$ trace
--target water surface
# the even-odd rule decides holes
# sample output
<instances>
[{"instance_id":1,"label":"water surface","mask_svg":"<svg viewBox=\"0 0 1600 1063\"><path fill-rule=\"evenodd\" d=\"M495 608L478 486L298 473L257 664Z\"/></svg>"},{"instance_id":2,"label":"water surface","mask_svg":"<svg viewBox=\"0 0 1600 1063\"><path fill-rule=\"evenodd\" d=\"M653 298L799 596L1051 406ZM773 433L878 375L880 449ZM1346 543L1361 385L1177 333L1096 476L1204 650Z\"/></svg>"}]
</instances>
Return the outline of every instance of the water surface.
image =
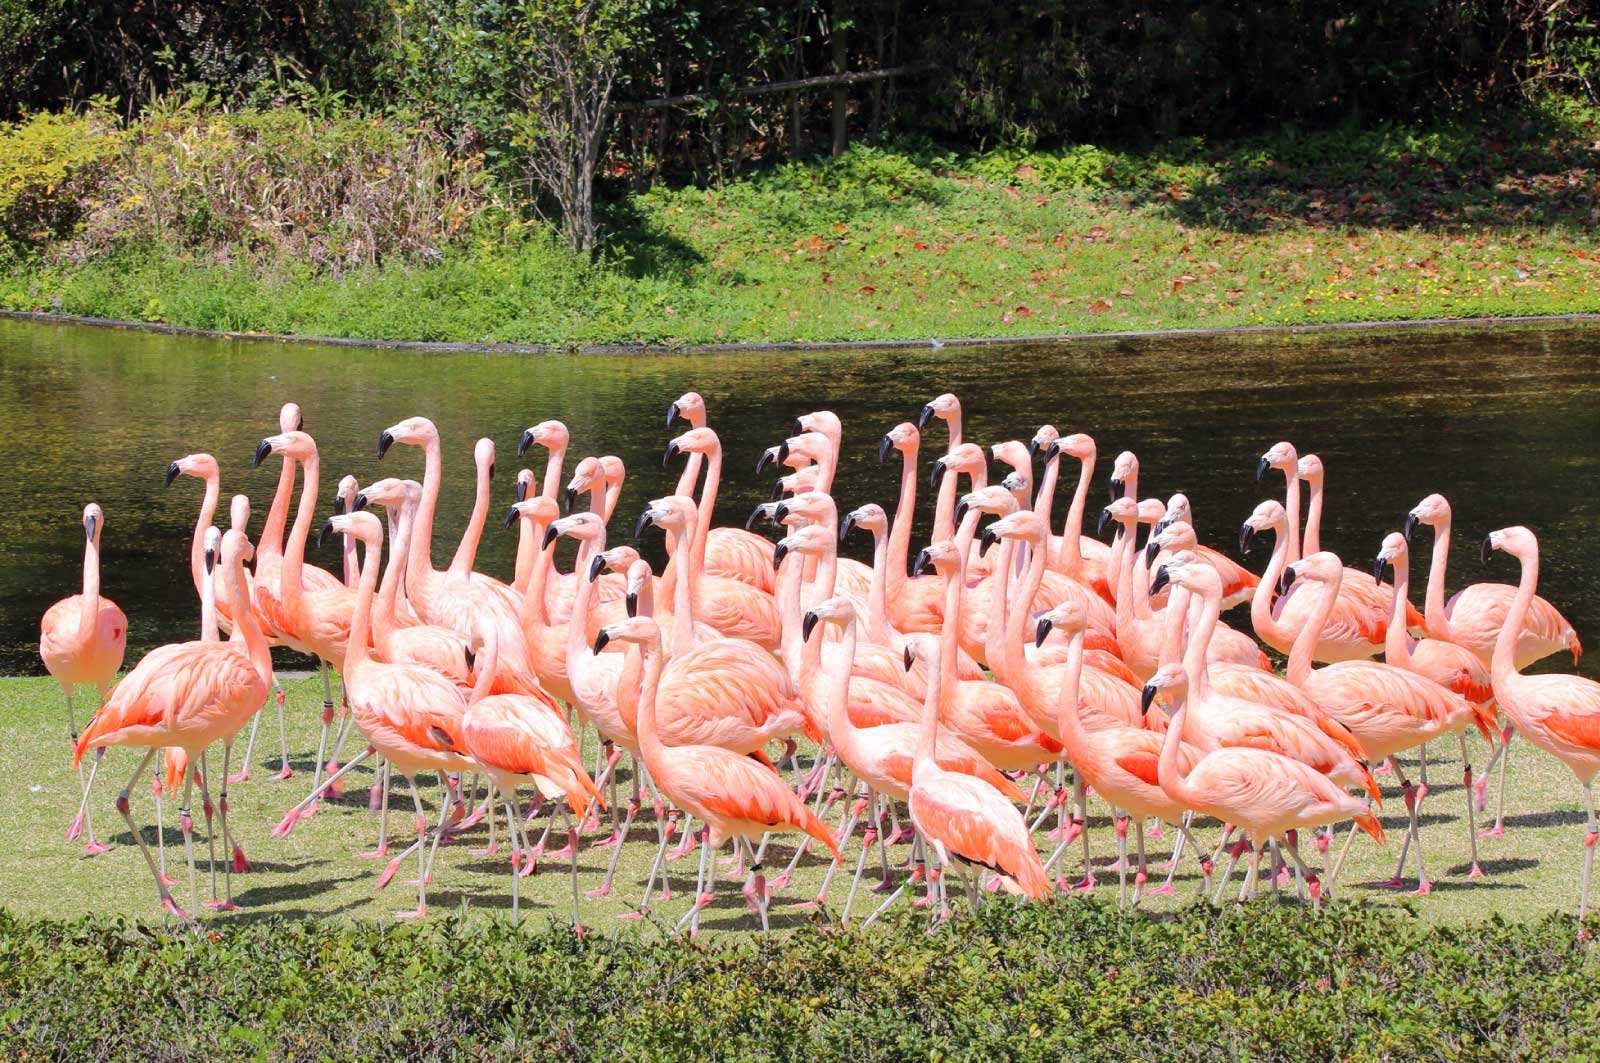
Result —
<instances>
[{"instance_id":1,"label":"water surface","mask_svg":"<svg viewBox=\"0 0 1600 1063\"><path fill-rule=\"evenodd\" d=\"M433 354L176 337L0 320L0 449L11 469L0 480L0 674L37 673L37 619L52 601L78 589L82 546L80 508L91 499L105 508L103 591L130 616L129 664L153 644L193 636L198 620L186 555L202 487L189 478L161 487L168 461L204 449L220 459L224 495L250 494L258 528L277 478L277 461L249 468L256 440L274 432L281 403L298 401L323 456L323 516L339 476L421 476L421 452L398 445L380 465L375 448L379 430L409 415L425 415L439 423L446 453L434 559L445 564L471 505L473 441L488 434L500 448L494 513L511 501L516 440L526 426L554 417L570 426L573 444L566 471L585 453L616 453L626 460L630 476L611 535L628 536L642 505L674 483L662 460L666 406L686 389L702 391L728 455L717 520L738 524L771 489L771 475L752 475L759 451L788 433L794 415L825 407L837 412L845 424L844 455L835 493L843 508L874 501L893 509L898 467L877 464L877 439L940 391L954 391L965 401L968 440L1027 439L1041 422L1094 435L1102 455L1092 500L1098 506L1114 454L1130 448L1142 459L1141 494L1189 493L1202 539L1229 551L1242 517L1283 482L1255 483L1256 458L1279 438L1324 457L1329 493L1323 543L1363 569L1412 505L1431 490L1447 494L1457 515L1450 583L1516 579L1515 563L1500 555L1486 570L1476 559L1478 541L1487 529L1524 522L1541 536L1544 593L1565 612L1591 647L1600 636L1600 333L1582 328L1121 340L943 350L624 356ZM505 577L511 572L514 536L487 530L478 567ZM1420 603L1429 536L1416 543L1414 599ZM1057 499L1057 518L1065 512L1070 483ZM925 540L927 496L916 536ZM936 422L928 443L944 447ZM1597 676L1596 653L1581 668Z\"/></svg>"}]
</instances>

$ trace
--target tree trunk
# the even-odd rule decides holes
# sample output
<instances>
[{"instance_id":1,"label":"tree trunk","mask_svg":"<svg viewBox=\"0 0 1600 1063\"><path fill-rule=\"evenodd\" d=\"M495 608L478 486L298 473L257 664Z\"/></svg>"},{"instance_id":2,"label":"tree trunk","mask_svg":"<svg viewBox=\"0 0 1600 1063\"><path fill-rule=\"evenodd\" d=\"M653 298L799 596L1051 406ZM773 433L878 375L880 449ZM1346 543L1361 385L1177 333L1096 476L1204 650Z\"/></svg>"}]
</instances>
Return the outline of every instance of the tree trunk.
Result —
<instances>
[{"instance_id":1,"label":"tree trunk","mask_svg":"<svg viewBox=\"0 0 1600 1063\"><path fill-rule=\"evenodd\" d=\"M846 150L848 134L848 85L840 84L833 87L832 100L832 139L831 152L836 158ZM833 71L837 76L845 73L848 59L844 12L845 0L836 0L830 25Z\"/></svg>"}]
</instances>

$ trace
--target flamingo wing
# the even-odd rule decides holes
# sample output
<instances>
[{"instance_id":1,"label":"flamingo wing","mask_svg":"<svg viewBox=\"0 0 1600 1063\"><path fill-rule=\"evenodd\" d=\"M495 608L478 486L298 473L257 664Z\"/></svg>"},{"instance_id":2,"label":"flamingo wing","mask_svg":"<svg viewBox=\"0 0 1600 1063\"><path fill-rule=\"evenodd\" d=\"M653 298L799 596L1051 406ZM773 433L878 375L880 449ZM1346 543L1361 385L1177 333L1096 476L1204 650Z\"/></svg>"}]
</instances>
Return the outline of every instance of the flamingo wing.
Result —
<instances>
[{"instance_id":1,"label":"flamingo wing","mask_svg":"<svg viewBox=\"0 0 1600 1063\"><path fill-rule=\"evenodd\" d=\"M972 777L936 770L931 780L919 780L912 786L910 803L911 817L919 830L953 856L989 868L1012 880L1019 891L1035 899L1047 899L1051 888L1020 814L991 786Z\"/></svg>"}]
</instances>

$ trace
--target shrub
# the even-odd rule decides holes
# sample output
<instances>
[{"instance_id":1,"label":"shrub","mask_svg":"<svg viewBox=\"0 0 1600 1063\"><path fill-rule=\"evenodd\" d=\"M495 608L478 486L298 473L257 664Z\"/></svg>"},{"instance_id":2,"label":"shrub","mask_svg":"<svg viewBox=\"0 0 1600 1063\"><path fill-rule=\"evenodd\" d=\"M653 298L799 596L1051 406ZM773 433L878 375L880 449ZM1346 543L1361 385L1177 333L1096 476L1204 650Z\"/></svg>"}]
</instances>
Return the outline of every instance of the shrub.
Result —
<instances>
[{"instance_id":1,"label":"shrub","mask_svg":"<svg viewBox=\"0 0 1600 1063\"><path fill-rule=\"evenodd\" d=\"M35 243L70 232L83 211L83 203L104 175L105 165L120 142L114 122L98 112L84 115L64 114L38 114L11 124L0 123L0 236L17 243Z\"/></svg>"}]
</instances>

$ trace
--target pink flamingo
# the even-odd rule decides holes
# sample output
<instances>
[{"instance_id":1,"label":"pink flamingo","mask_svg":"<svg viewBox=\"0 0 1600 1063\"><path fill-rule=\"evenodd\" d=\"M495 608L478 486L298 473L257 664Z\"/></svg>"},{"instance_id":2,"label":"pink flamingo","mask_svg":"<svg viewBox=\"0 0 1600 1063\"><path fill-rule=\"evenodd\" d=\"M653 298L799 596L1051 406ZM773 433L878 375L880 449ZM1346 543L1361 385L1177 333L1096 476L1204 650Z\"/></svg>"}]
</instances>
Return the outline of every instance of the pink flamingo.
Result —
<instances>
[{"instance_id":1,"label":"pink flamingo","mask_svg":"<svg viewBox=\"0 0 1600 1063\"><path fill-rule=\"evenodd\" d=\"M1313 554L1292 566L1294 576L1320 584L1321 590L1306 626L1290 652L1288 680L1300 686L1359 738L1372 759L1387 757L1401 783L1409 815L1408 845L1402 848L1401 865L1388 885L1398 888L1404 859L1411 843L1417 846L1419 883L1416 895L1426 895L1433 889L1426 875L1417 829L1418 808L1427 791L1414 789L1398 763L1397 754L1475 722L1488 738L1494 714L1408 669L1366 660L1345 661L1312 670L1312 644L1332 612L1344 570L1339 558L1329 552ZM1398 614L1405 604L1397 599L1393 606ZM1476 831L1471 829L1472 842L1475 853Z\"/></svg>"},{"instance_id":2,"label":"pink flamingo","mask_svg":"<svg viewBox=\"0 0 1600 1063\"><path fill-rule=\"evenodd\" d=\"M924 430L930 417L935 417L946 423L949 435L945 454L953 453L962 443L962 408L959 399L954 394L944 393L925 404L919 414L915 428L919 433ZM934 482L939 489L932 540L941 541L950 537L954 531L953 509L958 486L953 480L947 484L940 481L940 474L936 473ZM974 490L983 484L973 483Z\"/></svg>"},{"instance_id":3,"label":"pink flamingo","mask_svg":"<svg viewBox=\"0 0 1600 1063\"><path fill-rule=\"evenodd\" d=\"M750 641L769 651L778 649L781 630L776 606L771 596L744 582L708 573L705 568L704 540L692 537L692 529L696 527L698 514L693 500L683 496L669 496L651 502L640 522L640 530L649 522L667 529L680 523L691 537L681 542L689 549L683 558L674 560L675 578L664 579L663 594L672 591L677 609L676 589L680 582L687 585L694 616L730 638Z\"/></svg>"},{"instance_id":4,"label":"pink flamingo","mask_svg":"<svg viewBox=\"0 0 1600 1063\"><path fill-rule=\"evenodd\" d=\"M1308 486L1309 502L1304 530L1303 555L1309 555L1320 551L1320 529L1324 500L1324 467L1320 457L1314 454L1300 456L1297 468L1300 480ZM1387 616L1391 605L1392 591L1367 572L1359 569L1347 568L1341 586L1341 593L1347 596L1354 596L1382 616ZM1424 617L1407 603L1406 616L1408 628L1423 629Z\"/></svg>"},{"instance_id":5,"label":"pink flamingo","mask_svg":"<svg viewBox=\"0 0 1600 1063\"><path fill-rule=\"evenodd\" d=\"M1175 546L1164 544L1156 549L1174 552L1183 549L1191 549L1203 560L1212 565L1223 579L1224 590L1223 605L1224 610L1250 600L1260 582L1260 578L1221 553L1196 541L1193 527L1192 506L1187 496L1181 492L1171 495L1165 505L1165 515L1155 527L1152 540L1178 525L1189 526L1185 545ZM1148 559L1152 572L1159 556L1153 550Z\"/></svg>"},{"instance_id":6,"label":"pink flamingo","mask_svg":"<svg viewBox=\"0 0 1600 1063\"><path fill-rule=\"evenodd\" d=\"M687 450L690 456L673 495L692 497L703 460L707 465L706 481L697 503L698 521L694 539L696 548L703 553L705 570L713 575L745 582L770 594L774 585L770 542L743 529L731 527L713 527L714 510L721 471L720 443L711 448ZM667 422L669 429L680 416L688 421L693 431L706 428L706 412L703 397L691 390L669 407Z\"/></svg>"},{"instance_id":7,"label":"pink flamingo","mask_svg":"<svg viewBox=\"0 0 1600 1063\"><path fill-rule=\"evenodd\" d=\"M906 576L917 492L917 461L921 434L915 425L902 423L890 429L882 438L879 449L879 463L884 462L892 449L900 452L902 462L898 502L888 539L887 576L888 615L895 627L904 633L937 632L940 624L943 593L936 580L920 581ZM949 490L954 498L954 484Z\"/></svg>"},{"instance_id":8,"label":"pink flamingo","mask_svg":"<svg viewBox=\"0 0 1600 1063\"><path fill-rule=\"evenodd\" d=\"M491 439L486 437L478 439L474 448L474 463L476 473L474 503L456 551L447 570L447 578L451 580L469 580L496 592L510 609L515 610L521 606L522 597L514 587L486 574L474 570L476 555L490 506L492 482L496 470L495 447Z\"/></svg>"},{"instance_id":9,"label":"pink flamingo","mask_svg":"<svg viewBox=\"0 0 1600 1063\"><path fill-rule=\"evenodd\" d=\"M79 738L72 701L73 688L80 684L94 685L98 692L97 713L124 658L128 622L120 607L100 594L99 542L104 519L100 505L90 502L83 511L82 522L85 532L82 592L51 604L40 620L40 655L48 672L61 685L67 704L70 743L77 744ZM96 839L88 806L89 793L102 751L98 751L87 780L77 771L83 801L67 833L68 840L74 840L87 830L86 854L96 855L112 848Z\"/></svg>"},{"instance_id":10,"label":"pink flamingo","mask_svg":"<svg viewBox=\"0 0 1600 1063\"><path fill-rule=\"evenodd\" d=\"M1580 930L1586 914L1595 848L1600 838L1592 789L1593 778L1600 769L1600 683L1572 674L1521 675L1515 659L1526 630L1539 576L1539 547L1535 535L1525 527L1515 526L1488 533L1481 552L1486 562L1495 550L1501 550L1520 560L1521 572L1517 592L1508 610L1490 662L1494 696L1509 720L1531 743L1558 758L1583 785L1587 816L1578 915Z\"/></svg>"},{"instance_id":11,"label":"pink flamingo","mask_svg":"<svg viewBox=\"0 0 1600 1063\"><path fill-rule=\"evenodd\" d=\"M349 511L359 490L359 483L353 475L346 475L340 479L336 489L334 504L335 513ZM353 589L358 582L359 574L359 563L354 543L348 539L344 542L342 552L343 568L342 572L344 585Z\"/></svg>"},{"instance_id":12,"label":"pink flamingo","mask_svg":"<svg viewBox=\"0 0 1600 1063\"><path fill-rule=\"evenodd\" d=\"M710 853L728 839L748 850L751 841L772 832L800 832L824 844L838 861L841 856L827 828L771 768L717 745L665 745L657 728L656 701L663 668L660 631L650 618L636 617L602 628L593 645L597 654L610 642L635 643L642 649L643 665L637 724L640 748L647 770L668 799L704 823L700 869L695 899L688 916L692 936L697 936L699 911L712 900L707 868ZM759 862L753 862L743 893L761 916L764 934L768 929L766 887Z\"/></svg>"},{"instance_id":13,"label":"pink flamingo","mask_svg":"<svg viewBox=\"0 0 1600 1063\"><path fill-rule=\"evenodd\" d=\"M1082 524L1097 457L1097 447L1091 436L1075 433L1051 442L1046 449L1047 460L1057 460L1062 453L1080 462L1079 476L1056 552L1052 559L1053 569L1093 590L1105 601L1112 602L1110 558L1109 548L1098 540L1082 535Z\"/></svg>"},{"instance_id":14,"label":"pink flamingo","mask_svg":"<svg viewBox=\"0 0 1600 1063\"><path fill-rule=\"evenodd\" d=\"M1220 609L1230 608L1228 590L1231 578L1226 569L1217 567L1214 551L1204 552L1197 550L1194 531L1191 525L1183 521L1172 523L1163 522L1166 526L1151 537L1146 549L1147 567L1151 572L1159 569L1157 563L1164 553L1168 560L1182 552L1189 551L1216 570L1223 584L1223 596ZM1213 664L1226 663L1266 673L1271 671L1270 661L1254 640L1224 623L1219 622L1208 650L1208 661ZM1168 623L1164 614L1160 622Z\"/></svg>"},{"instance_id":15,"label":"pink flamingo","mask_svg":"<svg viewBox=\"0 0 1600 1063\"><path fill-rule=\"evenodd\" d=\"M225 778L235 732L264 704L270 685L271 668L270 651L249 607L242 565L251 548L241 532L231 529L223 538L223 592L236 621L236 640L226 642L205 640L165 645L147 654L111 692L110 697L78 739L74 751L75 767L88 748L109 745L142 746L148 750L117 799L117 808L138 845L157 884L163 909L179 919L188 918L173 900L129 811L129 791L160 747L177 747L192 762L214 741L223 741ZM187 776L180 815L189 869L191 908L198 907L188 798L195 775ZM220 805L225 839L228 835L226 797ZM231 908L231 867L227 864L228 899L222 907ZM210 805L205 779L200 775L202 800ZM234 862L243 863L243 854L235 847Z\"/></svg>"}]
</instances>

